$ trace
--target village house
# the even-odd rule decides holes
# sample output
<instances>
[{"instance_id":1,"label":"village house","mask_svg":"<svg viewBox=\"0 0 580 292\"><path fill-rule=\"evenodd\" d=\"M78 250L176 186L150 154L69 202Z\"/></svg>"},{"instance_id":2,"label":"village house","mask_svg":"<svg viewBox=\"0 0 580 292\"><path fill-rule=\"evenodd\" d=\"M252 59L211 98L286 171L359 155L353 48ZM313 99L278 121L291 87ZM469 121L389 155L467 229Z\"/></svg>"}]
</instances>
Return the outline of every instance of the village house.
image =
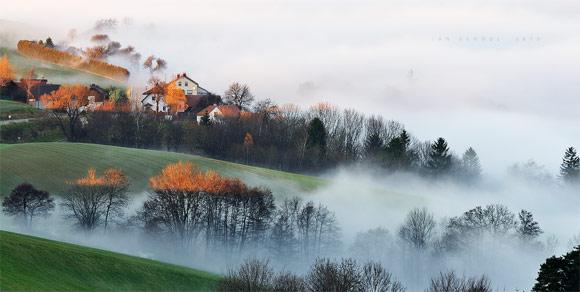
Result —
<instances>
[{"instance_id":1,"label":"village house","mask_svg":"<svg viewBox=\"0 0 580 292\"><path fill-rule=\"evenodd\" d=\"M240 117L241 112L237 106L233 105L220 105L215 104L208 106L202 110L197 113L197 122L200 123L204 116L208 116L210 121L215 121L219 119L228 118L236 119Z\"/></svg>"},{"instance_id":2,"label":"village house","mask_svg":"<svg viewBox=\"0 0 580 292\"><path fill-rule=\"evenodd\" d=\"M51 93L59 89L61 85L48 83L46 78L40 77L42 78L22 78L19 82L11 81L8 82L0 89L2 98L29 104L36 108L42 109L44 106L40 99L42 95ZM108 99L108 94L106 90L95 84L91 84L89 88L89 94L88 99L90 108L93 109L98 108L101 104Z\"/></svg>"},{"instance_id":3,"label":"village house","mask_svg":"<svg viewBox=\"0 0 580 292\"><path fill-rule=\"evenodd\" d=\"M174 83L178 88L182 89L186 97L186 102L175 110L178 114L183 113L195 113L201 109L208 106L210 104L221 102L221 97L210 92L202 87L195 81L187 76L185 72L177 75L170 83ZM143 97L141 101L142 107L148 110L167 113L170 112L170 107L165 101L163 95L157 94L155 93L153 87L143 93Z\"/></svg>"}]
</instances>

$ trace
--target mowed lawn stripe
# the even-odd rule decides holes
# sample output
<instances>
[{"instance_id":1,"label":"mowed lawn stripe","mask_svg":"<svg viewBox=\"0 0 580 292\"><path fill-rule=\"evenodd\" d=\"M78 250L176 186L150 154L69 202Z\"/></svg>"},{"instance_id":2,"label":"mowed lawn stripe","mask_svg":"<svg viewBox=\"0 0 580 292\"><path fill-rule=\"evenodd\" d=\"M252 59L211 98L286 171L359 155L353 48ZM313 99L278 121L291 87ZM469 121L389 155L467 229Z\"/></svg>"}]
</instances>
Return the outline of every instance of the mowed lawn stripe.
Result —
<instances>
[{"instance_id":1,"label":"mowed lawn stripe","mask_svg":"<svg viewBox=\"0 0 580 292\"><path fill-rule=\"evenodd\" d=\"M285 191L289 190L310 191L329 183L325 180L320 178L243 165L192 155L170 152L119 147L106 145L59 142L51 143L34 143L3 145L0 149L0 194L5 195L16 185L25 181L33 184L39 188L58 194L66 188L66 183L86 174L88 168L93 167L100 172L110 167L118 168L127 174L132 184L131 191L140 192L148 189L148 179L152 176L158 174L163 167L170 163L181 161L190 161L197 165L203 170L215 170L223 175L241 178L251 184L257 184L272 187L274 191L281 190Z\"/></svg>"}]
</instances>

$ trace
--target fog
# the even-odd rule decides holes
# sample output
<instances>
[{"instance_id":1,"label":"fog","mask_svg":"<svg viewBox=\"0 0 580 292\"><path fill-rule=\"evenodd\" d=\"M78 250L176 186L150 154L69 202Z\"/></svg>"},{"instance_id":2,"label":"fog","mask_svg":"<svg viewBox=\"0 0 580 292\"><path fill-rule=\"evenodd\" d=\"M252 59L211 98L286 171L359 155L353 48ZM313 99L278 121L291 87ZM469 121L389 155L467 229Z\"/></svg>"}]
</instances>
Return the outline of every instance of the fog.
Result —
<instances>
[{"instance_id":1,"label":"fog","mask_svg":"<svg viewBox=\"0 0 580 292\"><path fill-rule=\"evenodd\" d=\"M236 81L247 83L258 99L270 98L279 103L295 103L305 107L323 101L400 121L420 141L444 136L457 154L472 145L478 153L484 170L484 180L477 186L460 185L450 182L433 182L409 175L381 176L365 168L343 168L324 174L332 183L311 193L305 193L283 186L267 185L272 189L285 191L274 195L281 197L296 195L325 204L335 213L342 231L343 255L350 255L348 248L358 233L381 226L387 228L394 240L407 212L414 207L427 207L440 222L477 206L497 203L506 205L514 214L523 209L531 211L543 230L540 240L551 242L543 250L531 250L493 238L473 248L471 253L454 255L441 262L429 255L387 252L391 259L378 257L411 290L424 289L429 276L449 268L468 275L487 274L499 290L531 289L540 264L548 256L569 251L569 241L580 232L580 191L553 183L541 185L508 177L506 170L509 165L533 158L555 176L566 146L580 147L580 43L580 2L574 1L374 1L243 1L166 1L142 0L137 3L107 0L91 3L90 9L71 0L57 0L59 8L47 13L43 1L26 0L3 6L0 12L0 40L3 46L13 46L18 38L45 38L50 34L56 42L66 40L69 29L77 29L80 40L74 45L82 45L95 32L92 28L97 19L114 18L120 22L114 30L105 31L112 39L135 47L144 57L151 54L168 60L168 69L160 75L168 80L176 73L186 72L203 87L221 95L230 83ZM121 229L103 235L101 229L90 235L77 232L58 212L51 217L39 220L33 230L21 229L5 216L1 217L1 228L163 260L223 273L228 265L217 260L187 256L166 247L167 243L152 241L138 231ZM131 83L136 86L145 83L147 73L133 67ZM139 208L148 194L136 194L129 215ZM298 267L303 271L311 264L304 262Z\"/></svg>"},{"instance_id":2,"label":"fog","mask_svg":"<svg viewBox=\"0 0 580 292\"><path fill-rule=\"evenodd\" d=\"M47 17L42 0L24 0L2 8L0 19L13 21L18 25L3 25L15 39L20 31L26 36L34 35L44 38L50 33L56 41L66 39L70 29L75 29L88 42L97 19L114 18L118 20L117 28L105 32L114 40L135 46L144 57L151 54L167 59L169 68L162 74L167 80L176 73L186 72L208 90L222 94L232 81L246 82L258 98L271 98L279 103L291 102L305 106L324 101L399 120L421 140L446 137L452 148L463 149L470 145L477 149L487 173L500 176L508 164L533 158L555 173L565 146L580 145L580 51L580 31L580 3L572 1L455 1L302 1L211 1L140 1L138 5L109 0L92 3L90 10L70 0L57 1L60 6ZM134 69L133 82L142 84L145 76Z\"/></svg>"},{"instance_id":3,"label":"fog","mask_svg":"<svg viewBox=\"0 0 580 292\"><path fill-rule=\"evenodd\" d=\"M573 244L579 244L580 197L577 189L568 188L557 183L542 184L510 178L498 179L486 177L477 186L468 186L457 182L433 181L407 174L381 175L367 167L341 169L325 175L331 183L312 192L302 192L272 183L265 185L271 188L285 190L281 193L275 193L278 205L284 197L296 196L326 205L337 217L342 245L336 252L319 254L336 258L353 257L360 261L370 260L379 261L412 291L421 290L428 286L429 278L436 275L441 271L453 270L461 275L472 276L484 274L490 278L494 288L499 290L530 289L533 284L540 265L549 256L562 254L570 250ZM312 263L314 257L300 260L276 259L262 249L248 248L236 257L226 256L226 251L208 252L201 241L183 249L165 238L150 236L137 227L128 225L128 221L142 205L148 193L132 194L132 200L124 219L117 221L113 228L106 232L101 227L90 233L77 230L72 221L64 217L60 205L53 215L47 218L37 218L31 228L24 227L11 218L1 215L0 226L3 229L150 258L220 273L224 273L244 259L252 257L269 257L276 268L305 273ZM398 232L407 212L416 207L425 207L433 213L438 224L435 237L439 236L446 224L446 219L457 216L472 208L491 204L503 204L516 214L522 209L530 210L544 232L537 240L537 244L526 244L513 237L495 237L490 235L471 245L467 249L438 255L431 250L417 250L405 245L399 237ZM353 246L357 234L379 227L386 228L389 234L387 241L370 241L362 243L368 247ZM257 184L249 178L246 183Z\"/></svg>"}]
</instances>

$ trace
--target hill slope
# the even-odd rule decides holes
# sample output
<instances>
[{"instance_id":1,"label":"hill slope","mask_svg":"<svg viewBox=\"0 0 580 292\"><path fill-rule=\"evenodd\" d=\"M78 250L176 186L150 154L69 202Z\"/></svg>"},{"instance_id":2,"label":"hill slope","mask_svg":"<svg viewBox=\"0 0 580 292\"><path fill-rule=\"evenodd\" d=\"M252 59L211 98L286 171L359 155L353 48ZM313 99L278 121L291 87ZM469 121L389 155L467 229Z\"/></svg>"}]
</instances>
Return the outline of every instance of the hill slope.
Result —
<instances>
[{"instance_id":1,"label":"hill slope","mask_svg":"<svg viewBox=\"0 0 580 292\"><path fill-rule=\"evenodd\" d=\"M212 274L183 267L91 248L12 233L0 230L0 290L5 291L62 291L101 290L126 291L132 290L145 291L208 291L214 288L219 277Z\"/></svg>"},{"instance_id":2,"label":"hill slope","mask_svg":"<svg viewBox=\"0 0 580 292\"><path fill-rule=\"evenodd\" d=\"M45 76L50 83L63 84L79 83L88 84L94 83L104 87L112 85L121 86L123 83L115 81L96 75L77 70L63 66L43 62L34 59L28 58L20 54L16 50L5 48L0 48L0 57L6 55L8 58L15 71L17 79L19 78L28 72L33 67L38 77Z\"/></svg>"},{"instance_id":3,"label":"hill slope","mask_svg":"<svg viewBox=\"0 0 580 292\"><path fill-rule=\"evenodd\" d=\"M56 143L5 144L0 146L0 195L5 195L19 183L28 182L41 189L54 193L62 191L66 186L65 181L74 179L85 174L89 167L94 167L100 172L109 167L119 168L126 173L132 185L132 191L142 191L147 189L149 177L157 174L167 164L179 161L191 161L204 170L211 169L217 171L223 175L239 177L247 183L253 185L266 185L278 194L296 195L295 189L308 191L325 184L325 180L314 177L243 165L192 155L160 151L137 149L94 144L70 143Z\"/></svg>"}]
</instances>

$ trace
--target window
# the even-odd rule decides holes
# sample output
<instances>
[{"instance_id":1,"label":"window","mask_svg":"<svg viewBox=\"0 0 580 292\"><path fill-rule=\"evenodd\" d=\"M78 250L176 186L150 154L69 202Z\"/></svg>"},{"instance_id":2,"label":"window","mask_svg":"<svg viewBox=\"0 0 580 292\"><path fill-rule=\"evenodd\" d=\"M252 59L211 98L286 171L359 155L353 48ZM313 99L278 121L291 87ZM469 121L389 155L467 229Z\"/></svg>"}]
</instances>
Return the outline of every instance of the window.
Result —
<instances>
[{"instance_id":1,"label":"window","mask_svg":"<svg viewBox=\"0 0 580 292\"><path fill-rule=\"evenodd\" d=\"M187 90L187 94L189 95L193 94L192 91L193 90Z\"/></svg>"},{"instance_id":2,"label":"window","mask_svg":"<svg viewBox=\"0 0 580 292\"><path fill-rule=\"evenodd\" d=\"M188 86L188 82L186 80L185 85L186 86Z\"/></svg>"},{"instance_id":3,"label":"window","mask_svg":"<svg viewBox=\"0 0 580 292\"><path fill-rule=\"evenodd\" d=\"M182 84L180 80L178 83L178 86L181 86ZM187 82L186 85L187 87Z\"/></svg>"}]
</instances>

